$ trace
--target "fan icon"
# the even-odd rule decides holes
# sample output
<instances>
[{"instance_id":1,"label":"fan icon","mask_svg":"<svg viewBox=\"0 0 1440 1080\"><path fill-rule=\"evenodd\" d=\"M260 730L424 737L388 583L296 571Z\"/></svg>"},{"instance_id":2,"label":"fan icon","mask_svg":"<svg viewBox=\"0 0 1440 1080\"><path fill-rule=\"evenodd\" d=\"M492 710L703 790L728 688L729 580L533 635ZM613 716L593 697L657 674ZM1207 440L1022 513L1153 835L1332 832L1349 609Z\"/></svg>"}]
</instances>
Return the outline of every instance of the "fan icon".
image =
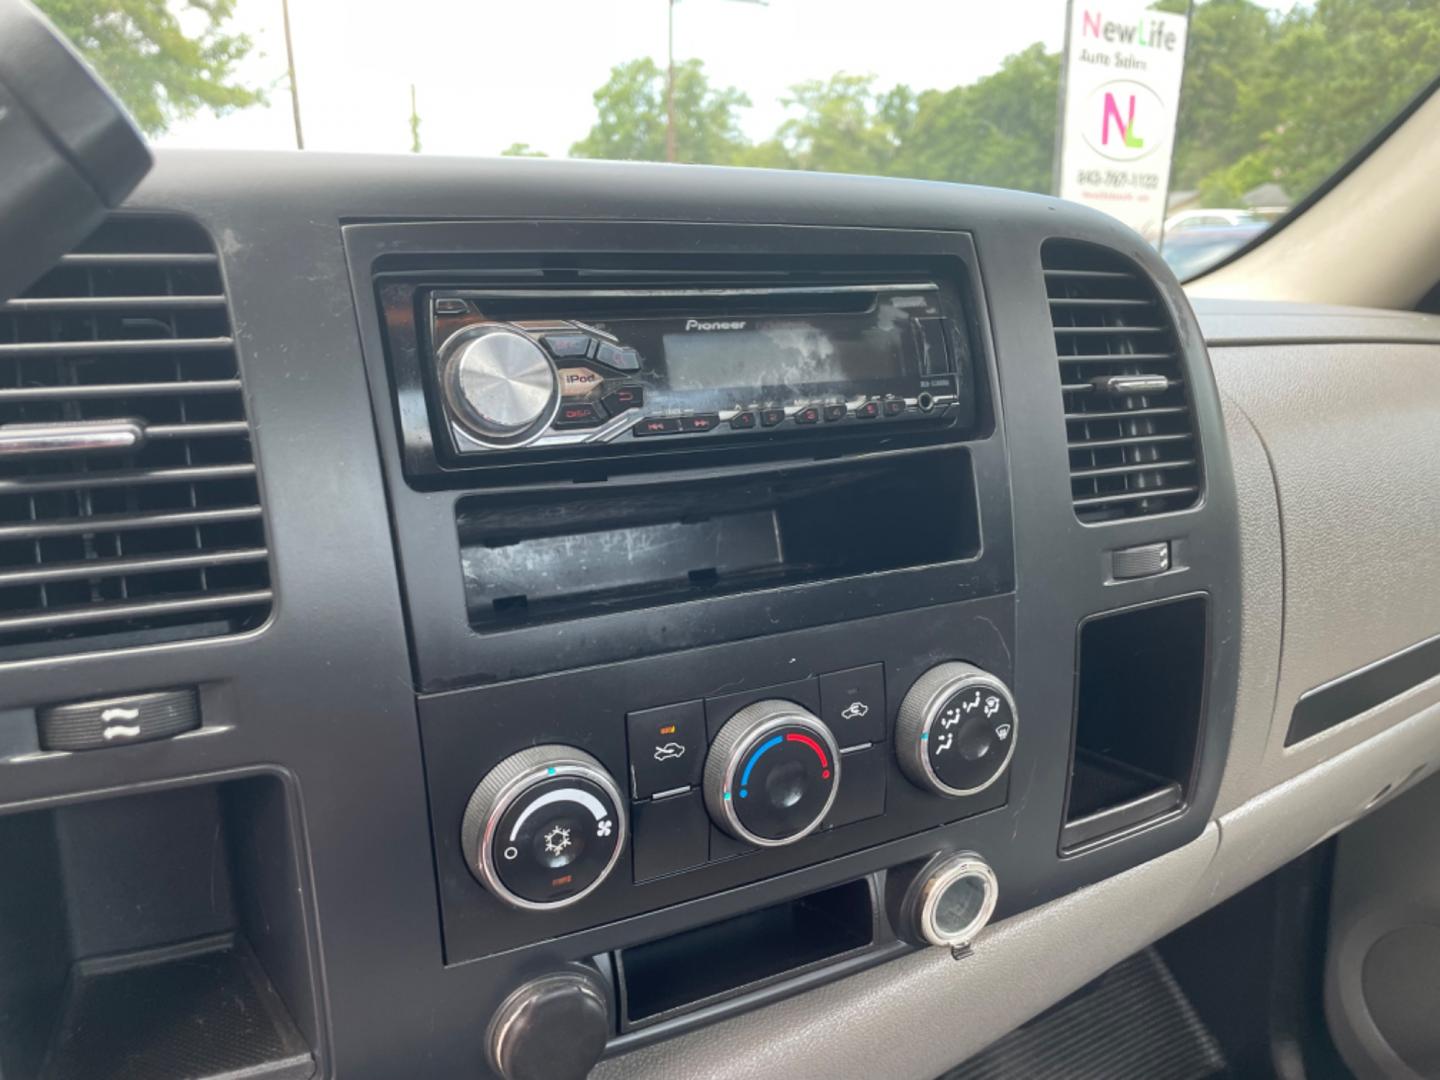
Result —
<instances>
[{"instance_id":1,"label":"fan icon","mask_svg":"<svg viewBox=\"0 0 1440 1080\"><path fill-rule=\"evenodd\" d=\"M602 838L608 837L612 834L613 824L608 818L599 821L596 828L597 836Z\"/></svg>"},{"instance_id":2,"label":"fan icon","mask_svg":"<svg viewBox=\"0 0 1440 1080\"><path fill-rule=\"evenodd\" d=\"M554 856L560 856L571 844L570 831L567 827L556 825L549 830L543 837L546 853Z\"/></svg>"}]
</instances>

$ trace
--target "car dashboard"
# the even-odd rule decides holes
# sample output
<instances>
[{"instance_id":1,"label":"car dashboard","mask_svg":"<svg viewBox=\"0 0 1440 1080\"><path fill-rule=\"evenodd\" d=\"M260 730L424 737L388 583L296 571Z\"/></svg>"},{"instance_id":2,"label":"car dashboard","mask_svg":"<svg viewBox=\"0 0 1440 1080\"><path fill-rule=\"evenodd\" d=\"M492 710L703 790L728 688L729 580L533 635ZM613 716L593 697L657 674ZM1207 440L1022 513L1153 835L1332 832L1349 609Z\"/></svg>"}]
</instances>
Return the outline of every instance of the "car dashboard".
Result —
<instances>
[{"instance_id":1,"label":"car dashboard","mask_svg":"<svg viewBox=\"0 0 1440 1080\"><path fill-rule=\"evenodd\" d=\"M164 1076L478 1076L600 1076L936 1076L1126 957L1416 784L1440 764L1440 490L1427 480L1440 453L1440 318L1300 305L1190 301L1149 245L1106 217L1042 196L919 182L607 163L169 151L123 209L0 316L0 424L82 421L127 444L113 451L5 462L0 497L0 850L10 855L0 910L0 1077Z\"/></svg>"}]
</instances>

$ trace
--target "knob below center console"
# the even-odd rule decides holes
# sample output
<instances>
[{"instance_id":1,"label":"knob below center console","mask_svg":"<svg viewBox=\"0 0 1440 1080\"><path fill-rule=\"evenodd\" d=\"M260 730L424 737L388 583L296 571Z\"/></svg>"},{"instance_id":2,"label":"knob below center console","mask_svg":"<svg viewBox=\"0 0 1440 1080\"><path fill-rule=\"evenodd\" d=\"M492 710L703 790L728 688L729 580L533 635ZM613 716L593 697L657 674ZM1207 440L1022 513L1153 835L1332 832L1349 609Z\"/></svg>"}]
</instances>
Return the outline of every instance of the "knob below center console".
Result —
<instances>
[{"instance_id":1,"label":"knob below center console","mask_svg":"<svg viewBox=\"0 0 1440 1080\"><path fill-rule=\"evenodd\" d=\"M798 841L818 827L833 805L839 785L841 764L838 745L829 728L809 711L792 702L777 699L756 702L738 711L721 729L709 751L704 774L704 794L707 811L719 827L737 839L762 847L778 847Z\"/></svg>"},{"instance_id":2,"label":"knob below center console","mask_svg":"<svg viewBox=\"0 0 1440 1080\"><path fill-rule=\"evenodd\" d=\"M583 1080L602 1055L612 1023L605 985L597 973L577 963L555 973L530 981L510 995L493 1016L487 1038L490 1063L502 1080Z\"/></svg>"}]
</instances>

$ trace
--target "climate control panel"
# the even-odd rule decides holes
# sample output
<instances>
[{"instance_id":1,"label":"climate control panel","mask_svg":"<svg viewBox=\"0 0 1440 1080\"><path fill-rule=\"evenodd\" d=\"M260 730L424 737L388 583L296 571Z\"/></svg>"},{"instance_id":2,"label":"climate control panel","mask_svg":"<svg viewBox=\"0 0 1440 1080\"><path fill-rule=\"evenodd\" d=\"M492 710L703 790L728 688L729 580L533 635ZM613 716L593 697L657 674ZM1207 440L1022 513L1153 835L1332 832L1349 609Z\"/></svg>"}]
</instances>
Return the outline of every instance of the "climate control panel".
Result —
<instances>
[{"instance_id":1,"label":"climate control panel","mask_svg":"<svg viewBox=\"0 0 1440 1080\"><path fill-rule=\"evenodd\" d=\"M464 907L478 944L462 955L551 936L569 926L597 925L630 911L751 880L1002 806L1020 723L1006 682L976 664L956 659L931 664L917 675L882 661L857 664L792 681L627 711L599 733L579 700L547 703L552 715L584 721L543 731L551 740L525 747L493 764L469 791L456 832L471 885L453 882L450 905ZM441 753L447 770L461 775L463 753ZM447 936L447 951L466 939L456 932Z\"/></svg>"}]
</instances>

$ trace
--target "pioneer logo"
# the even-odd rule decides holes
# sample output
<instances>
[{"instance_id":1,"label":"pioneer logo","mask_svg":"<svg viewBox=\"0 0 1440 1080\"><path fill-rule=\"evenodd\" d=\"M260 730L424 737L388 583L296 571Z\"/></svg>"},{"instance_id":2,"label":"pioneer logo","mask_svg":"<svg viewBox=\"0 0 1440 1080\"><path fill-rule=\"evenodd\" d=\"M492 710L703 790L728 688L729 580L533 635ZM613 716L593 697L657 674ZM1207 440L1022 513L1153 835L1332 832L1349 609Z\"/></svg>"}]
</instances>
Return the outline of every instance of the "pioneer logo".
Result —
<instances>
[{"instance_id":1,"label":"pioneer logo","mask_svg":"<svg viewBox=\"0 0 1440 1080\"><path fill-rule=\"evenodd\" d=\"M685 331L718 331L741 330L746 327L746 321L702 321L693 319L687 319L684 327Z\"/></svg>"}]
</instances>

